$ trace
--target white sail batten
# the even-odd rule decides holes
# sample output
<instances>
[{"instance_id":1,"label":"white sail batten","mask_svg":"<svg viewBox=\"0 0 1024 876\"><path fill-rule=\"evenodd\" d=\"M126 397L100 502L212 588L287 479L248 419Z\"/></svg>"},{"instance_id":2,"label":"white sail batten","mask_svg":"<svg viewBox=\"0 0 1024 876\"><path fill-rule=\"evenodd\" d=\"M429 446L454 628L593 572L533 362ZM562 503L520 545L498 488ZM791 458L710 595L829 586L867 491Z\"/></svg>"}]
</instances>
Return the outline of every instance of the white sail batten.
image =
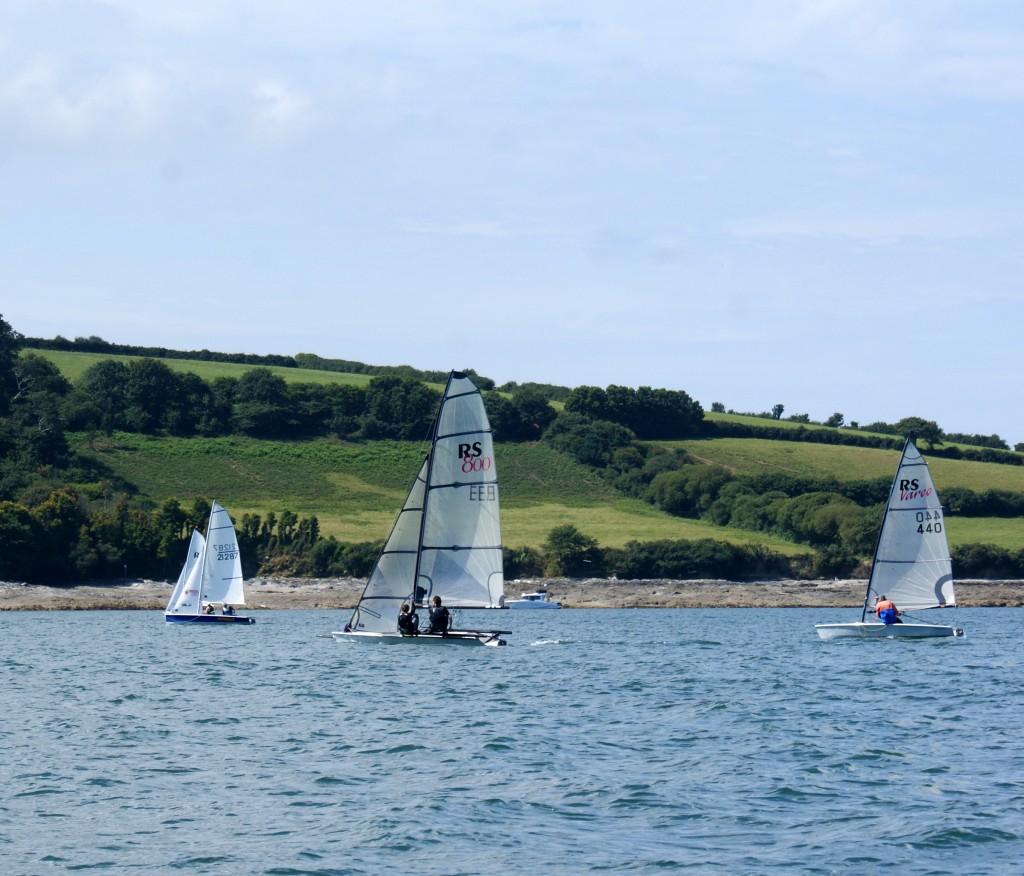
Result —
<instances>
[{"instance_id":1,"label":"white sail batten","mask_svg":"<svg viewBox=\"0 0 1024 876\"><path fill-rule=\"evenodd\" d=\"M502 605L504 589L498 483L491 430L481 394L470 379L453 372L448 382L436 423L423 523L418 585L425 591L424 602L438 594L449 607L493 608Z\"/></svg>"},{"instance_id":2,"label":"white sail batten","mask_svg":"<svg viewBox=\"0 0 1024 876\"><path fill-rule=\"evenodd\" d=\"M868 600L885 595L901 610L916 610L955 605L951 559L946 535L943 511L926 462L912 441L908 440L890 493L880 533L868 590Z\"/></svg>"},{"instance_id":3,"label":"white sail batten","mask_svg":"<svg viewBox=\"0 0 1024 876\"><path fill-rule=\"evenodd\" d=\"M232 605L245 605L245 599L239 549L233 523L227 511L214 501L207 532L201 596L202 602Z\"/></svg>"},{"instance_id":4,"label":"white sail batten","mask_svg":"<svg viewBox=\"0 0 1024 876\"><path fill-rule=\"evenodd\" d=\"M353 632L396 633L399 610L404 601L423 607L437 594L450 607L492 608L502 605L504 590L498 489L491 432L480 392L469 379L453 371L442 397L429 451L412 486L348 625Z\"/></svg>"},{"instance_id":5,"label":"white sail batten","mask_svg":"<svg viewBox=\"0 0 1024 876\"><path fill-rule=\"evenodd\" d=\"M197 530L193 529L186 560L164 612L197 614L199 612L198 587L202 567L200 563L205 543L205 537Z\"/></svg>"}]
</instances>

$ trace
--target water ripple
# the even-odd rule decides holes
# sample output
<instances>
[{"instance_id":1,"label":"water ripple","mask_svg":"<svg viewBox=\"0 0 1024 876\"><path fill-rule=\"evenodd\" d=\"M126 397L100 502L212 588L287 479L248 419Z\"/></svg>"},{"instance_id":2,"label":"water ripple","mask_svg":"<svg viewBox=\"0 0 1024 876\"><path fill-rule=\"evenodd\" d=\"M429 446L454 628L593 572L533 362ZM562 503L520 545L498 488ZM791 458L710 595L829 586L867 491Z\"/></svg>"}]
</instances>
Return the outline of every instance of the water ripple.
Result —
<instances>
[{"instance_id":1,"label":"water ripple","mask_svg":"<svg viewBox=\"0 0 1024 876\"><path fill-rule=\"evenodd\" d=\"M331 612L271 612L246 631L167 628L157 612L12 613L2 617L5 648L19 657L0 659L5 702L0 763L6 791L0 804L0 835L5 875L74 871L335 876L392 872L423 874L754 873L999 874L1018 871L1024 856L1024 759L1018 743L1024 697L1024 656L1018 646L1019 610L961 610L970 638L912 648L884 641L839 648L818 642L811 627L830 613L802 610L561 611L535 616L509 613L512 646L504 649L346 648L316 636L338 625Z\"/></svg>"}]
</instances>

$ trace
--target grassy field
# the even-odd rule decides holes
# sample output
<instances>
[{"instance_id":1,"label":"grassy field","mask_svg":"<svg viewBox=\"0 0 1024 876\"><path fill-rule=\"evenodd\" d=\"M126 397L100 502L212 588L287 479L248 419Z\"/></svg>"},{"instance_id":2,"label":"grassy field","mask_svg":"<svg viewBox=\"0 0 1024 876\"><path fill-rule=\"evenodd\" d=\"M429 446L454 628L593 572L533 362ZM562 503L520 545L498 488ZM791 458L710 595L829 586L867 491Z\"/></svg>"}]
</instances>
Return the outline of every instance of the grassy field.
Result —
<instances>
[{"instance_id":1,"label":"grassy field","mask_svg":"<svg viewBox=\"0 0 1024 876\"><path fill-rule=\"evenodd\" d=\"M856 480L892 477L899 459L899 451L847 446L754 439L726 438L669 442L655 442L662 446L685 448L695 460L723 466L736 474L756 474L773 471L802 476L826 476L844 480ZM990 489L1024 491L1024 466L1007 465L930 457L925 453L940 496L944 486L960 486L979 491Z\"/></svg>"},{"instance_id":2,"label":"grassy field","mask_svg":"<svg viewBox=\"0 0 1024 876\"><path fill-rule=\"evenodd\" d=\"M874 438L899 439L899 436L844 427L840 429L818 424L810 424L784 420L777 420L747 415L707 412L704 417L709 421L713 422L734 423L753 427L768 428L776 427L788 430L796 430L802 428L809 431L840 432L844 435L860 436ZM959 442L943 442L943 446L963 448L980 449L978 445L971 445Z\"/></svg>"},{"instance_id":3,"label":"grassy field","mask_svg":"<svg viewBox=\"0 0 1024 876\"><path fill-rule=\"evenodd\" d=\"M992 544L1003 548L1016 550L1024 548L1024 518L977 518L946 516L947 537L952 548L962 544L980 543Z\"/></svg>"},{"instance_id":4,"label":"grassy field","mask_svg":"<svg viewBox=\"0 0 1024 876\"><path fill-rule=\"evenodd\" d=\"M289 509L301 515L317 514L323 532L349 542L385 538L421 460L426 446L404 442L347 443L328 439L305 442L276 442L234 437L211 439L156 438L121 432L107 439L71 435L73 446L138 487L144 496L156 502L173 497L189 504L195 497L217 498L236 515ZM618 495L591 471L545 446L516 444L498 446L498 462L502 486L502 512L505 544L540 546L553 526L570 522L605 546L619 546L632 539L709 538L741 544L762 544L788 555L808 552L806 548L776 537L669 516L640 501Z\"/></svg>"},{"instance_id":5,"label":"grassy field","mask_svg":"<svg viewBox=\"0 0 1024 876\"><path fill-rule=\"evenodd\" d=\"M289 383L339 384L363 386L370 382L372 375L319 370L256 365L182 359L164 358L158 360L177 372L198 374L206 382L221 377L240 377L247 371L257 367L266 367ZM76 382L88 368L100 361L113 360L126 363L140 357L96 353L32 349L25 352L33 352L45 357L56 365L64 376L72 382ZM444 389L440 384L428 384L439 391Z\"/></svg>"}]
</instances>

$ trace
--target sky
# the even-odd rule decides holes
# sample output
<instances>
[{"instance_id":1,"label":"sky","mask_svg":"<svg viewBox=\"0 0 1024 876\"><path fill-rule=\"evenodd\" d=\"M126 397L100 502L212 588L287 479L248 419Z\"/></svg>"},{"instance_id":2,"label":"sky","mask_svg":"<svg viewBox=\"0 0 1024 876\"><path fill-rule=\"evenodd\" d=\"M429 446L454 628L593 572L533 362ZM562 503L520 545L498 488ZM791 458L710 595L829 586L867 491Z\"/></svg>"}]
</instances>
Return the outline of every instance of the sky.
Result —
<instances>
[{"instance_id":1,"label":"sky","mask_svg":"<svg viewBox=\"0 0 1024 876\"><path fill-rule=\"evenodd\" d=\"M1012 444L1024 440L1024 379L1020 365L1024 279L1024 5L1016 2L729 0L703 2L316 0L6 0L0 7L0 315L25 336L98 336L119 343L254 353L299 353L434 369L470 367L499 381L668 387L740 411L765 411L777 403L821 421L836 411L862 423L921 415L954 432L997 433Z\"/></svg>"}]
</instances>

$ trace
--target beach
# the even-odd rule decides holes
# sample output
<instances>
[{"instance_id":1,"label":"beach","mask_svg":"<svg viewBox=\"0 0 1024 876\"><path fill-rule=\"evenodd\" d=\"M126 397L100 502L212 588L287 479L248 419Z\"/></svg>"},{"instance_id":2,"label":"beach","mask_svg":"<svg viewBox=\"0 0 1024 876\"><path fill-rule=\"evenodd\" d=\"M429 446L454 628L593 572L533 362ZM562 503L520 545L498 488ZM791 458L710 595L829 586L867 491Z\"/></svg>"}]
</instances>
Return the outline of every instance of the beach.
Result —
<instances>
[{"instance_id":1,"label":"beach","mask_svg":"<svg viewBox=\"0 0 1024 876\"><path fill-rule=\"evenodd\" d=\"M507 599L545 587L565 608L688 608L859 607L863 602L866 579L782 580L743 582L720 580L636 580L556 578L506 581ZM164 608L171 592L172 583L143 580L113 583L90 583L62 586L50 586L0 582L0 611L39 610L155 610ZM347 578L312 579L259 577L246 581L247 605L253 609L350 609L356 604L365 584L365 579ZM1024 607L1024 580L964 580L956 583L958 604L965 607Z\"/></svg>"}]
</instances>

